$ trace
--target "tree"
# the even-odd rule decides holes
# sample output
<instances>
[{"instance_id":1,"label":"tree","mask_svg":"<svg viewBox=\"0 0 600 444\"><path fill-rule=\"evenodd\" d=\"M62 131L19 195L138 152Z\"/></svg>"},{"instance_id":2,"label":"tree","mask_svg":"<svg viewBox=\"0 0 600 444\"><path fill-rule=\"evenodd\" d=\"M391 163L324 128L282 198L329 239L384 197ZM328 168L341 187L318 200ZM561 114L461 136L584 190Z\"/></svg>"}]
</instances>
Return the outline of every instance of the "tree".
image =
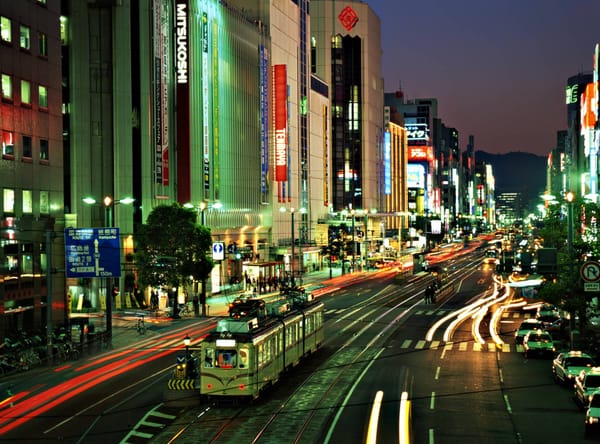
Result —
<instances>
[{"instance_id":1,"label":"tree","mask_svg":"<svg viewBox=\"0 0 600 444\"><path fill-rule=\"evenodd\" d=\"M202 281L202 292L201 296L202 314L206 315L206 282L214 265L209 255L212 242L209 228L196 224L196 211L174 204L158 206L149 215L146 223L142 225L138 231L136 250L136 262L138 270L138 280L142 286L165 287L170 289L177 288L182 284L186 289L196 281Z\"/></svg>"}]
</instances>

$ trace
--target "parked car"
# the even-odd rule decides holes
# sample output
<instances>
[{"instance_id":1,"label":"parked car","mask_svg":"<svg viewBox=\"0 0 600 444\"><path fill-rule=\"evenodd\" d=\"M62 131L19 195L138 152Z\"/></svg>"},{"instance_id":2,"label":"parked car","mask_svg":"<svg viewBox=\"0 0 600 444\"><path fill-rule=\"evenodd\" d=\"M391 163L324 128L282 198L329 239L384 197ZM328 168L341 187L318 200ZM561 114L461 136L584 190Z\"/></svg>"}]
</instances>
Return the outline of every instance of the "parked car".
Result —
<instances>
[{"instance_id":1,"label":"parked car","mask_svg":"<svg viewBox=\"0 0 600 444\"><path fill-rule=\"evenodd\" d=\"M567 352L559 353L552 362L552 371L555 381L568 384L573 386L575 378L583 371L590 370L594 367L594 362L591 356L580 351L571 351Z\"/></svg>"},{"instance_id":2,"label":"parked car","mask_svg":"<svg viewBox=\"0 0 600 444\"><path fill-rule=\"evenodd\" d=\"M592 397L592 394L599 390L600 390L600 367L594 367L589 370L582 370L575 380L574 393L575 399L582 407L587 408Z\"/></svg>"},{"instance_id":3,"label":"parked car","mask_svg":"<svg viewBox=\"0 0 600 444\"><path fill-rule=\"evenodd\" d=\"M546 330L537 329L526 334L523 340L524 356L529 357L533 355L542 356L553 356L556 350L554 344L552 337Z\"/></svg>"},{"instance_id":4,"label":"parked car","mask_svg":"<svg viewBox=\"0 0 600 444\"><path fill-rule=\"evenodd\" d=\"M524 338L526 334L532 331L543 328L543 324L537 320L532 318L528 318L523 321L515 333L515 344L522 344Z\"/></svg>"}]
</instances>

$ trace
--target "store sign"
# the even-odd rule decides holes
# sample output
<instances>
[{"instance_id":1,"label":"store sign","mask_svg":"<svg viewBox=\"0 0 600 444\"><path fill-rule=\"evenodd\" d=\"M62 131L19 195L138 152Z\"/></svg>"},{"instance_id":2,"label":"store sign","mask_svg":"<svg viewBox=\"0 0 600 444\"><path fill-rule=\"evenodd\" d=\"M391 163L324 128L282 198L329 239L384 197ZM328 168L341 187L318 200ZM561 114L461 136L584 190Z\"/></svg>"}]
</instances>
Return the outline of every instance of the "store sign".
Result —
<instances>
[{"instance_id":1,"label":"store sign","mask_svg":"<svg viewBox=\"0 0 600 444\"><path fill-rule=\"evenodd\" d=\"M287 74L286 65L280 64L274 66L274 105L275 141L275 181L282 182L287 181L287 174L288 168L287 164L288 156L287 143L288 145L287 134Z\"/></svg>"},{"instance_id":2,"label":"store sign","mask_svg":"<svg viewBox=\"0 0 600 444\"><path fill-rule=\"evenodd\" d=\"M177 3L176 8L176 61L177 83L188 83L188 35L187 2L183 2L181 3Z\"/></svg>"},{"instance_id":3,"label":"store sign","mask_svg":"<svg viewBox=\"0 0 600 444\"><path fill-rule=\"evenodd\" d=\"M429 130L427 124L406 124L407 140L410 141L429 141Z\"/></svg>"}]
</instances>

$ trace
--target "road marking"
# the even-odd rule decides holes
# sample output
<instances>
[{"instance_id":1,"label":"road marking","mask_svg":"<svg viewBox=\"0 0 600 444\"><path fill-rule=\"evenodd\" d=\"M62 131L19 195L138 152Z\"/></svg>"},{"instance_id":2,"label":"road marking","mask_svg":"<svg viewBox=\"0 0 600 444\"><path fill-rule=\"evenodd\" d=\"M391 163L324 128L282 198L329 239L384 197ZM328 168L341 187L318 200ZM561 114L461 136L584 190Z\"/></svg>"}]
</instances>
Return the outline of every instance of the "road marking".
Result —
<instances>
[{"instance_id":1,"label":"road marking","mask_svg":"<svg viewBox=\"0 0 600 444\"><path fill-rule=\"evenodd\" d=\"M429 429L429 442L430 444L434 444L434 429Z\"/></svg>"},{"instance_id":2,"label":"road marking","mask_svg":"<svg viewBox=\"0 0 600 444\"><path fill-rule=\"evenodd\" d=\"M437 341L432 341L430 346L430 350L431 349L437 350L440 344L440 341L435 340Z\"/></svg>"},{"instance_id":3,"label":"road marking","mask_svg":"<svg viewBox=\"0 0 600 444\"><path fill-rule=\"evenodd\" d=\"M423 349L425 346L427 342L428 341L423 340L419 340L415 346L415 349Z\"/></svg>"},{"instance_id":4,"label":"road marking","mask_svg":"<svg viewBox=\"0 0 600 444\"><path fill-rule=\"evenodd\" d=\"M439 375L440 373L441 367L438 366L435 373L434 379L437 380L439 379Z\"/></svg>"},{"instance_id":5,"label":"road marking","mask_svg":"<svg viewBox=\"0 0 600 444\"><path fill-rule=\"evenodd\" d=\"M432 392L430 402L430 410L434 410L435 402L435 392Z\"/></svg>"},{"instance_id":6,"label":"road marking","mask_svg":"<svg viewBox=\"0 0 600 444\"><path fill-rule=\"evenodd\" d=\"M466 342L462 342L460 343L459 344L459 351L466 351L467 349L468 343Z\"/></svg>"},{"instance_id":7,"label":"road marking","mask_svg":"<svg viewBox=\"0 0 600 444\"><path fill-rule=\"evenodd\" d=\"M408 339L406 340L404 340L401 346L401 348L409 348L412 342L412 340Z\"/></svg>"},{"instance_id":8,"label":"road marking","mask_svg":"<svg viewBox=\"0 0 600 444\"><path fill-rule=\"evenodd\" d=\"M507 410L510 413L508 414L512 414L512 409L510 403L508 399L508 395L504 395L504 398Z\"/></svg>"}]
</instances>

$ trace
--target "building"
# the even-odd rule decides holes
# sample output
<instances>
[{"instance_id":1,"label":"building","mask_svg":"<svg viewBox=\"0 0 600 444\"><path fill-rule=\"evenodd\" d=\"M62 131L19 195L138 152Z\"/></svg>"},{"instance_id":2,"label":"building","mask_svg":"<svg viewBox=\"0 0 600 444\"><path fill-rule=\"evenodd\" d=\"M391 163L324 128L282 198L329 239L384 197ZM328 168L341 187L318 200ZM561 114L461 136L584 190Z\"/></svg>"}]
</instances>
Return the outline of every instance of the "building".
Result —
<instances>
[{"instance_id":1,"label":"building","mask_svg":"<svg viewBox=\"0 0 600 444\"><path fill-rule=\"evenodd\" d=\"M0 202L2 209L0 247L0 338L20 330L44 330L47 324L64 319L64 248L61 240L64 227L61 89L61 29L59 0L27 0L0 3L0 65L1 87L0 118L0 140L2 144L2 158L0 162L1 193Z\"/></svg>"}]
</instances>

